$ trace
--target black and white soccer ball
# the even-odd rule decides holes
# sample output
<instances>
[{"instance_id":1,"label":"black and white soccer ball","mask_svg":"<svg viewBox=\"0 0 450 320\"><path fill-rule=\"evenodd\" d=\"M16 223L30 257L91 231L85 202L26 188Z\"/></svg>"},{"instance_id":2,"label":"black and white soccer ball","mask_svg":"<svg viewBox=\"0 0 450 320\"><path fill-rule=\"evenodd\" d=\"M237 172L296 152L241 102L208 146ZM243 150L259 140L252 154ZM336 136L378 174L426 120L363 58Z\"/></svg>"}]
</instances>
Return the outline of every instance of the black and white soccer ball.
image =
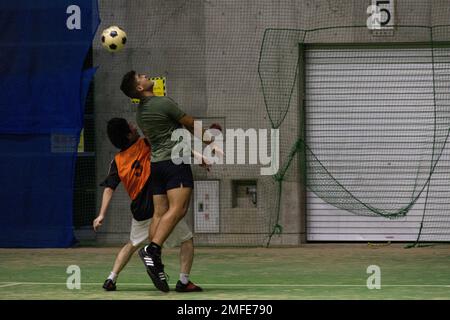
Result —
<instances>
[{"instance_id":1,"label":"black and white soccer ball","mask_svg":"<svg viewBox=\"0 0 450 320\"><path fill-rule=\"evenodd\" d=\"M117 26L110 26L110 27L106 29L102 32L101 41L104 48L111 52L115 52L119 51L124 48L125 45L127 40L127 36L124 30Z\"/></svg>"}]
</instances>

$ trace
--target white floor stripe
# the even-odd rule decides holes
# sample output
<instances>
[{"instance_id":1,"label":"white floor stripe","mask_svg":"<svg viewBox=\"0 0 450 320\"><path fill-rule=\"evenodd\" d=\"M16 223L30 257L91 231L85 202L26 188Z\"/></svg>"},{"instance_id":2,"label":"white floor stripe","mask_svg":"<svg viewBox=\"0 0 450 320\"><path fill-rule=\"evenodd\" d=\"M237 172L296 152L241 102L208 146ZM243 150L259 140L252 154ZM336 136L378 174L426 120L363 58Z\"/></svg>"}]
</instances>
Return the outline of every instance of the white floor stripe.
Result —
<instances>
[{"instance_id":1,"label":"white floor stripe","mask_svg":"<svg viewBox=\"0 0 450 320\"><path fill-rule=\"evenodd\" d=\"M203 287L248 287L246 288L255 287L366 287L366 285L348 284L220 284L208 283L210 284L198 283ZM7 282L0 282L0 288L5 287L19 285L66 285L66 283L58 282L13 282L15 283ZM381 287L437 287L450 288L450 284L442 284L438 285L428 284L381 284ZM153 286L153 283L132 283L118 282L118 285L131 286ZM86 283L82 282L81 285L87 285L100 286L104 283Z\"/></svg>"}]
</instances>

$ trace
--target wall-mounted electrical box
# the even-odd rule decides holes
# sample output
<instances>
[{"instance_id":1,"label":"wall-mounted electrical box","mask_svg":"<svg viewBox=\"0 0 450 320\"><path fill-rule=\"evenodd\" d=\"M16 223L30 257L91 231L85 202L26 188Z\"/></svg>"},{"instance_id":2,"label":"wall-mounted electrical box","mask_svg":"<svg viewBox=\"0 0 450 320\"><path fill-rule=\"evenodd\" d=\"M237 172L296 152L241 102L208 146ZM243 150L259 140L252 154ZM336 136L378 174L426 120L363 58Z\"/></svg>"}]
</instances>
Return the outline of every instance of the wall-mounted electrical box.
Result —
<instances>
[{"instance_id":1,"label":"wall-mounted electrical box","mask_svg":"<svg viewBox=\"0 0 450 320\"><path fill-rule=\"evenodd\" d=\"M235 180L232 184L232 208L256 208L258 199L257 198L257 182L254 180Z\"/></svg>"}]
</instances>

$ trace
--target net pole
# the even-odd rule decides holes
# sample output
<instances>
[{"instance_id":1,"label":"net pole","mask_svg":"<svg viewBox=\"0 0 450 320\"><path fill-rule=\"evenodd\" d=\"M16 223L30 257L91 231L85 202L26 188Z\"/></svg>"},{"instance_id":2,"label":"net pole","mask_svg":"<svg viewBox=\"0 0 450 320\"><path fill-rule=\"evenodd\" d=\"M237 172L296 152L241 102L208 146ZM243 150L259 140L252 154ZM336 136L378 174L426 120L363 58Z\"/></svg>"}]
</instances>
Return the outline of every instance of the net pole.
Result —
<instances>
[{"instance_id":1,"label":"net pole","mask_svg":"<svg viewBox=\"0 0 450 320\"><path fill-rule=\"evenodd\" d=\"M430 169L429 178L427 182L426 191L425 201L420 225L418 234L415 243L409 247L417 247L422 233L424 220L425 218L427 208L429 192L431 181L431 177L433 173L433 165L435 152L436 136L436 115L437 117L436 110L436 100L435 83L434 48L433 28L431 26L429 29L430 33L431 49L431 64L432 70L433 92L433 100L434 122L433 144L432 155L430 165Z\"/></svg>"},{"instance_id":2,"label":"net pole","mask_svg":"<svg viewBox=\"0 0 450 320\"><path fill-rule=\"evenodd\" d=\"M299 228L300 232L299 239L299 243L305 243L307 239L306 231L307 233L307 161L305 145L306 137L306 111L305 109L306 105L305 101L306 89L306 71L305 48L304 39L306 36L306 31L302 42L298 44L298 118L299 124L298 141L301 143L298 145L299 157L298 165L299 175L299 203L300 217L299 221L300 225Z\"/></svg>"}]
</instances>

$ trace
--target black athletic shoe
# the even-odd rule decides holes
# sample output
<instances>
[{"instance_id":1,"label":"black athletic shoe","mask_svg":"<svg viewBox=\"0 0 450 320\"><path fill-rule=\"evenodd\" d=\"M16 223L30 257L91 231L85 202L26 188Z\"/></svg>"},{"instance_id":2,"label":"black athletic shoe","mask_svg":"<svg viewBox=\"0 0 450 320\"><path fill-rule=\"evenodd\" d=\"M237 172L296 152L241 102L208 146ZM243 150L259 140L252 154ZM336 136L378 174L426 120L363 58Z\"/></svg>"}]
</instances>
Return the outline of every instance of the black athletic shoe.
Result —
<instances>
[{"instance_id":1,"label":"black athletic shoe","mask_svg":"<svg viewBox=\"0 0 450 320\"><path fill-rule=\"evenodd\" d=\"M178 292L200 292L204 290L190 281L186 284L183 284L180 280L178 280L175 290Z\"/></svg>"},{"instance_id":2,"label":"black athletic shoe","mask_svg":"<svg viewBox=\"0 0 450 320\"><path fill-rule=\"evenodd\" d=\"M116 286L115 281L114 283L111 279L107 279L107 281L106 279L103 285L103 289L105 289L107 291L114 291L116 290Z\"/></svg>"},{"instance_id":3,"label":"black athletic shoe","mask_svg":"<svg viewBox=\"0 0 450 320\"><path fill-rule=\"evenodd\" d=\"M148 254L145 250L145 248L141 248L139 251L139 255L144 264L146 268L147 272L156 288L164 292L169 292L170 290L167 281L167 277L164 271L164 265L162 264L160 256Z\"/></svg>"}]
</instances>

